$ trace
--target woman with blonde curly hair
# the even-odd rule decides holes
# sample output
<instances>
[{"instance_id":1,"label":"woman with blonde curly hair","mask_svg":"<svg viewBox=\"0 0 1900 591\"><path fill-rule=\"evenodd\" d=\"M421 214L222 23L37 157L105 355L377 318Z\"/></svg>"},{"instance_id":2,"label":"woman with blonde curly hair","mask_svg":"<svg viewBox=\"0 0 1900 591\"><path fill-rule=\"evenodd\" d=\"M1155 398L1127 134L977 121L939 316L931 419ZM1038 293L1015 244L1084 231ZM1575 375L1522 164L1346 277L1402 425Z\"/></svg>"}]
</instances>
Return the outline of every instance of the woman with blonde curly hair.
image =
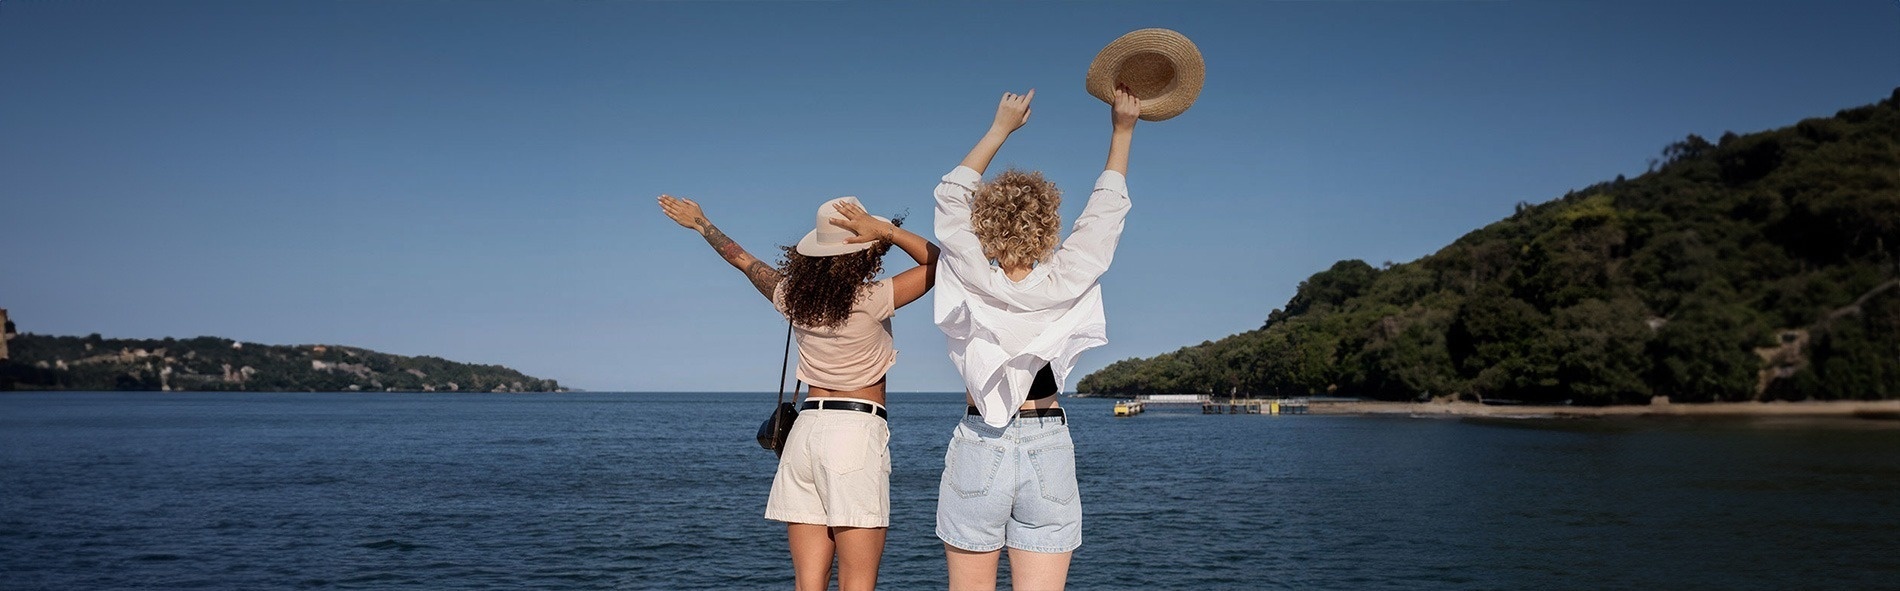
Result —
<instances>
[{"instance_id":1,"label":"woman with blonde curly hair","mask_svg":"<svg viewBox=\"0 0 1900 591\"><path fill-rule=\"evenodd\" d=\"M1081 544L1081 512L1072 442L1064 413L1055 396L1082 351L1107 343L1099 280L1113 258L1130 204L1125 177L1140 101L1123 87L1114 92L1109 159L1069 237L1058 246L1060 191L1039 173L1008 170L986 183L981 175L1009 135L1026 123L1034 93L1003 95L990 130L936 189L935 234L943 246L933 320L948 337L950 356L965 380L968 411L953 433L940 483L936 533L945 545L950 590L994 590L1001 549L1008 546L1014 589L1063 589L1072 552Z\"/></svg>"},{"instance_id":2,"label":"woman with blonde curly hair","mask_svg":"<svg viewBox=\"0 0 1900 591\"><path fill-rule=\"evenodd\" d=\"M835 556L841 591L874 590L889 522L889 435L886 407L886 372L896 361L890 320L897 309L921 297L933 286L938 247L888 220L868 214L853 196L834 199L819 206L815 228L794 246L784 247L784 262L776 268L754 257L715 227L695 201L662 195L657 199L665 216L700 234L728 263L744 273L758 293L770 301L794 326L799 354L797 375L810 389L787 439L766 506L765 519L786 522L797 590L827 589ZM893 244L911 256L919 265L879 281L883 256Z\"/></svg>"}]
</instances>

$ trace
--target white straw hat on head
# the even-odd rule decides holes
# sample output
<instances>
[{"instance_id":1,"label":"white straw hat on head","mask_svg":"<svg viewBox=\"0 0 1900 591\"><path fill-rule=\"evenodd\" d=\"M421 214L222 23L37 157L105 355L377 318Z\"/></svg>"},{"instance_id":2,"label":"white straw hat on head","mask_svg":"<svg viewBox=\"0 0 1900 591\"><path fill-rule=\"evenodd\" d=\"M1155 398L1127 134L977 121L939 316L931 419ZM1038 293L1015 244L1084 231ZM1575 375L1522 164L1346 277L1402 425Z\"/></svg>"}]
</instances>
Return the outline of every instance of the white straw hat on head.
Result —
<instances>
[{"instance_id":1,"label":"white straw hat on head","mask_svg":"<svg viewBox=\"0 0 1900 591\"><path fill-rule=\"evenodd\" d=\"M859 252L872 248L877 242L849 243L845 242L856 235L851 230L829 223L833 220L845 220L844 216L838 212L835 206L842 203L849 203L863 207L855 197L847 196L830 200L819 206L816 218L815 229L807 234L795 245L794 250L801 255L815 257L827 257ZM888 222L888 219L880 216L871 216L876 219Z\"/></svg>"},{"instance_id":2,"label":"white straw hat on head","mask_svg":"<svg viewBox=\"0 0 1900 591\"><path fill-rule=\"evenodd\" d=\"M1131 32L1113 41L1099 52L1089 67L1086 78L1086 90L1092 95L1112 105L1115 86L1126 85L1141 102L1140 119L1150 121L1166 120L1185 112L1197 99L1205 80L1205 64L1197 47L1181 33L1163 28L1149 28Z\"/></svg>"}]
</instances>

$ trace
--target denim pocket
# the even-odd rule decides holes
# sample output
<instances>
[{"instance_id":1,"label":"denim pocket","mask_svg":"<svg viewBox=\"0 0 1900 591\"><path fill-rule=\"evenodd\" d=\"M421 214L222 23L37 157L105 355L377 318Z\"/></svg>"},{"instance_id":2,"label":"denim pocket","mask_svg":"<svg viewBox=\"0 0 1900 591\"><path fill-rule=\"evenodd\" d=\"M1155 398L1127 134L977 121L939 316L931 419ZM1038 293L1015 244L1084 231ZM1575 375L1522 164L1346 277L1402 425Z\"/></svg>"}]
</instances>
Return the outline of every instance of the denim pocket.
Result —
<instances>
[{"instance_id":1,"label":"denim pocket","mask_svg":"<svg viewBox=\"0 0 1900 591\"><path fill-rule=\"evenodd\" d=\"M987 494L1003 458L1005 451L1002 447L962 437L953 437L946 455L943 482L954 492L963 498L971 498Z\"/></svg>"},{"instance_id":2,"label":"denim pocket","mask_svg":"<svg viewBox=\"0 0 1900 591\"><path fill-rule=\"evenodd\" d=\"M1072 445L1063 445L1027 451L1027 454L1035 470L1038 480L1038 487L1043 498L1053 502L1066 505L1075 499L1078 493L1078 488L1075 470L1074 449Z\"/></svg>"}]
</instances>

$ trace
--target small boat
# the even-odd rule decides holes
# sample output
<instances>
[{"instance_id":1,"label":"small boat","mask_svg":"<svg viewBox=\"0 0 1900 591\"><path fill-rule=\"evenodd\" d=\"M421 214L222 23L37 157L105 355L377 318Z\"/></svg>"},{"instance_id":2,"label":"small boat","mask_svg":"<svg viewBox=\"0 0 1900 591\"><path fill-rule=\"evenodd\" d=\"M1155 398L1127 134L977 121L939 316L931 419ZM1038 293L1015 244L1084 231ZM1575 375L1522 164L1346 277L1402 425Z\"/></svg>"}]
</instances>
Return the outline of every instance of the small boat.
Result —
<instances>
[{"instance_id":1,"label":"small boat","mask_svg":"<svg viewBox=\"0 0 1900 591\"><path fill-rule=\"evenodd\" d=\"M1118 400L1114 406L1114 416L1119 417L1129 417L1142 413L1142 403L1137 400Z\"/></svg>"}]
</instances>

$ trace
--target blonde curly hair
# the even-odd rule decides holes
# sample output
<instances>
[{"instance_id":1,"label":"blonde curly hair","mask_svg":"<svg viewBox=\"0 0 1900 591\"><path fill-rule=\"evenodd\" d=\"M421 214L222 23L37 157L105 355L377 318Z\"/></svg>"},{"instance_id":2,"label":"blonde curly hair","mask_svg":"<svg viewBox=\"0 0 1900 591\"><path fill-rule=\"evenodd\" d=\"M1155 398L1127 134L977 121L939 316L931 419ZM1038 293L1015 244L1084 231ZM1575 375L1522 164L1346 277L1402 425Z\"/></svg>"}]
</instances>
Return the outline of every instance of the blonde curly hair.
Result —
<instances>
[{"instance_id":1,"label":"blonde curly hair","mask_svg":"<svg viewBox=\"0 0 1900 591\"><path fill-rule=\"evenodd\" d=\"M972 229L982 245L984 256L1007 268L1019 268L1047 261L1055 251L1061 221L1059 215L1061 191L1039 172L1027 172L1012 168L998 175L995 179L980 185L975 193L971 214Z\"/></svg>"}]
</instances>

